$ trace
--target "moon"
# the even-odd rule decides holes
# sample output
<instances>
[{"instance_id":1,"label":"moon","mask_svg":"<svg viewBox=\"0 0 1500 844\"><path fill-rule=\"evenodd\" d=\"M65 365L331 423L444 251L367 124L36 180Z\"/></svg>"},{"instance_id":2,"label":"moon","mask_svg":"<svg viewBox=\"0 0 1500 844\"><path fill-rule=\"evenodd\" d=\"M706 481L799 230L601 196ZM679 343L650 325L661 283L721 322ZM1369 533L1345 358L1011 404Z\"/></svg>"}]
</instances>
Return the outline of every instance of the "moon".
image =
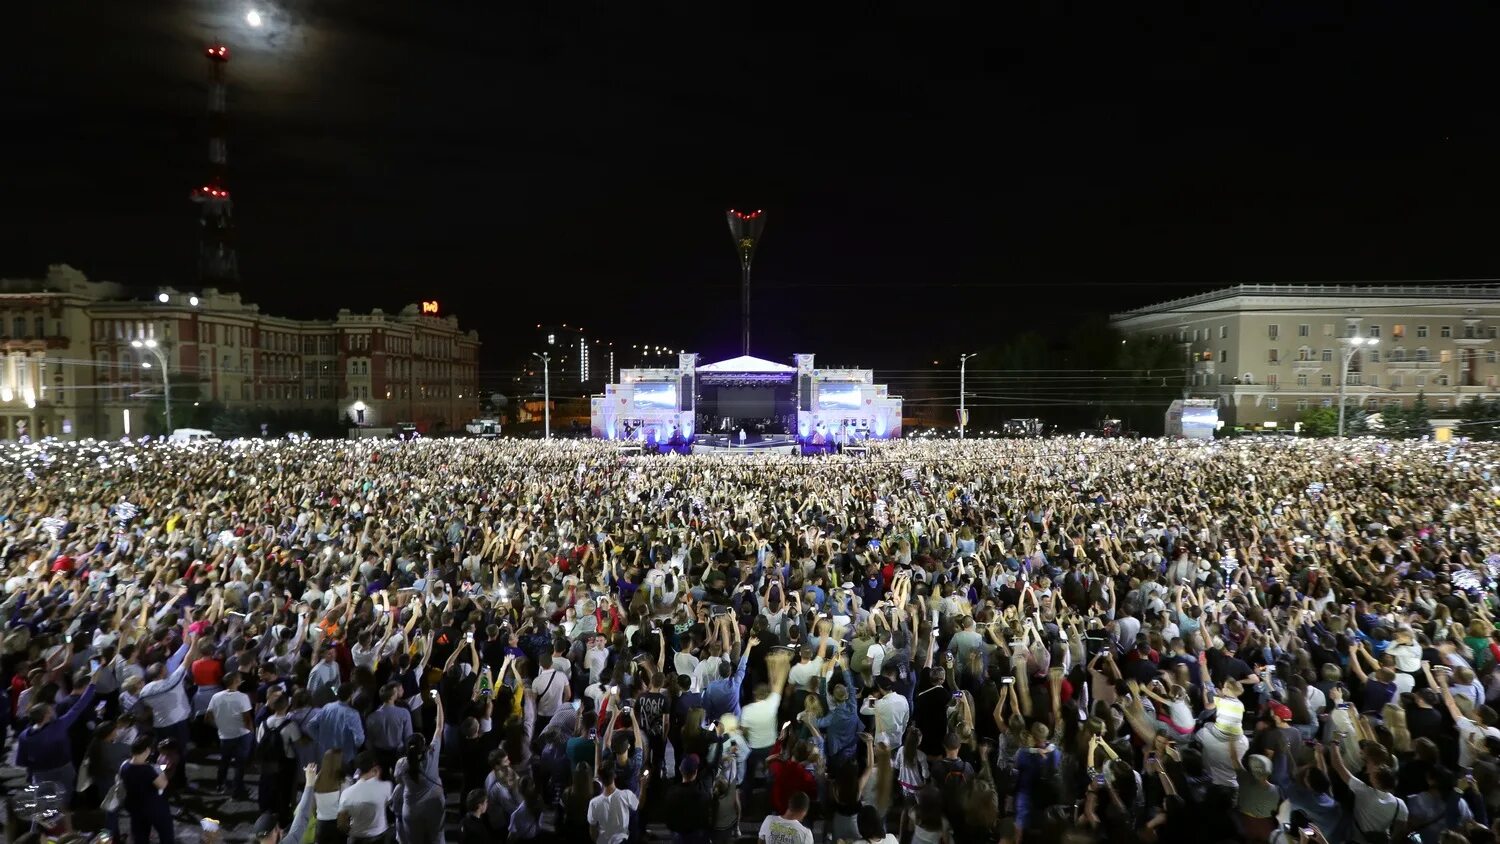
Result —
<instances>
[{"instance_id":1,"label":"moon","mask_svg":"<svg viewBox=\"0 0 1500 844\"><path fill-rule=\"evenodd\" d=\"M247 13L245 18L248 25L254 28L258 28L262 26L263 20L259 11L255 9L250 9Z\"/></svg>"}]
</instances>

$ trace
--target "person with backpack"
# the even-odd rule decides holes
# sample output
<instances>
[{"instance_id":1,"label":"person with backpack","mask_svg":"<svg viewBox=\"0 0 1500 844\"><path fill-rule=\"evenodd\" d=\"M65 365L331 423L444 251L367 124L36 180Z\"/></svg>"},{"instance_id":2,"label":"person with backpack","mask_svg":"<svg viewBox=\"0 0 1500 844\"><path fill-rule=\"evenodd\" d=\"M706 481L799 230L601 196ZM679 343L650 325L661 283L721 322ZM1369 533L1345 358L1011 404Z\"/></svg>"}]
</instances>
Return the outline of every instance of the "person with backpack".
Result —
<instances>
[{"instance_id":1,"label":"person with backpack","mask_svg":"<svg viewBox=\"0 0 1500 844\"><path fill-rule=\"evenodd\" d=\"M1395 776L1389 767L1367 763L1365 773L1368 781L1350 773L1338 747L1331 744L1325 748L1332 770L1348 787L1353 796L1353 828L1350 840L1359 844L1386 844L1403 839L1403 832L1408 820L1408 808L1406 802L1392 793L1396 785Z\"/></svg>"},{"instance_id":2,"label":"person with backpack","mask_svg":"<svg viewBox=\"0 0 1500 844\"><path fill-rule=\"evenodd\" d=\"M298 726L289 713L289 699L283 694L274 695L268 706L271 714L263 720L257 733L256 758L259 769L258 805L263 812L283 812L290 803L294 788L297 763L294 744L302 735Z\"/></svg>"},{"instance_id":3,"label":"person with backpack","mask_svg":"<svg viewBox=\"0 0 1500 844\"><path fill-rule=\"evenodd\" d=\"M945 811L950 818L961 817L966 786L975 776L975 771L972 765L958 756L963 742L956 733L950 732L945 735L943 742L944 753L942 757L930 763L931 778L939 787L942 793Z\"/></svg>"}]
</instances>

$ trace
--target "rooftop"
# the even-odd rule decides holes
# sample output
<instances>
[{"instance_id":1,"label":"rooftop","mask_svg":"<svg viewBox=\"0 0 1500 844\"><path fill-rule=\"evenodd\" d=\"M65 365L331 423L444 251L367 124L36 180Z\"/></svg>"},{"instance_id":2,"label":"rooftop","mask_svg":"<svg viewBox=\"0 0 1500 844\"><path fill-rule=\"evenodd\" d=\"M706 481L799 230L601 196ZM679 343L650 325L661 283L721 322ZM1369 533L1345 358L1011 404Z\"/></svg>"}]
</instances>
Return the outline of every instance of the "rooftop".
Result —
<instances>
[{"instance_id":1,"label":"rooftop","mask_svg":"<svg viewBox=\"0 0 1500 844\"><path fill-rule=\"evenodd\" d=\"M1191 309L1201 305L1247 296L1297 297L1304 298L1385 298L1396 299L1471 300L1478 304L1486 304L1500 300L1500 284L1488 279L1477 281L1388 283L1378 284L1332 284L1254 283L1233 285L1222 289L1166 301L1114 314L1113 319Z\"/></svg>"}]
</instances>

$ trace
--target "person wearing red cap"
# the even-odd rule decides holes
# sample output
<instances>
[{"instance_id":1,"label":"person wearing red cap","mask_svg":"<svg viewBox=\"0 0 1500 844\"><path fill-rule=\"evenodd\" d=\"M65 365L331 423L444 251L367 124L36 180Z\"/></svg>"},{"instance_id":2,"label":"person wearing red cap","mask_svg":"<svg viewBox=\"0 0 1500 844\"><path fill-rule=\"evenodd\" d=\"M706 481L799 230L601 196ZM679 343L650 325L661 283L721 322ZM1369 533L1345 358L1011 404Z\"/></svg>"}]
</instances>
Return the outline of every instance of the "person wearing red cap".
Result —
<instances>
[{"instance_id":1,"label":"person wearing red cap","mask_svg":"<svg viewBox=\"0 0 1500 844\"><path fill-rule=\"evenodd\" d=\"M1272 700L1257 720L1255 736L1251 744L1251 752L1268 758L1272 764L1270 782L1283 789L1291 786L1293 769L1291 761L1293 751L1302 739L1301 732L1291 725L1293 714L1287 705L1277 700Z\"/></svg>"}]
</instances>

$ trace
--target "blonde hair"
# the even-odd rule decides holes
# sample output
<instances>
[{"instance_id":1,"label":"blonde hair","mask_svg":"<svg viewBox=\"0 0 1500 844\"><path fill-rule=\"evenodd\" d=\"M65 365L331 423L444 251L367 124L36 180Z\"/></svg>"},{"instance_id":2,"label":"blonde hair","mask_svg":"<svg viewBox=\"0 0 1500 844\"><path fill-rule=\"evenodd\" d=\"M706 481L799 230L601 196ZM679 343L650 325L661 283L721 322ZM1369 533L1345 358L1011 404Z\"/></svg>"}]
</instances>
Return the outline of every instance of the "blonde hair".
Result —
<instances>
[{"instance_id":1,"label":"blonde hair","mask_svg":"<svg viewBox=\"0 0 1500 844\"><path fill-rule=\"evenodd\" d=\"M314 784L314 791L319 793L339 792L342 788L343 755L341 749L330 749L324 753Z\"/></svg>"},{"instance_id":2,"label":"blonde hair","mask_svg":"<svg viewBox=\"0 0 1500 844\"><path fill-rule=\"evenodd\" d=\"M1382 710L1383 721L1391 737L1391 750L1397 755L1412 752L1412 739L1407 724L1406 712L1402 707L1394 703L1387 703Z\"/></svg>"},{"instance_id":3,"label":"blonde hair","mask_svg":"<svg viewBox=\"0 0 1500 844\"><path fill-rule=\"evenodd\" d=\"M874 752L874 782L875 788L873 798L874 805L883 816L890 811L892 801L893 785L895 778L895 773L892 763L892 753L890 748L882 742L876 745Z\"/></svg>"}]
</instances>

